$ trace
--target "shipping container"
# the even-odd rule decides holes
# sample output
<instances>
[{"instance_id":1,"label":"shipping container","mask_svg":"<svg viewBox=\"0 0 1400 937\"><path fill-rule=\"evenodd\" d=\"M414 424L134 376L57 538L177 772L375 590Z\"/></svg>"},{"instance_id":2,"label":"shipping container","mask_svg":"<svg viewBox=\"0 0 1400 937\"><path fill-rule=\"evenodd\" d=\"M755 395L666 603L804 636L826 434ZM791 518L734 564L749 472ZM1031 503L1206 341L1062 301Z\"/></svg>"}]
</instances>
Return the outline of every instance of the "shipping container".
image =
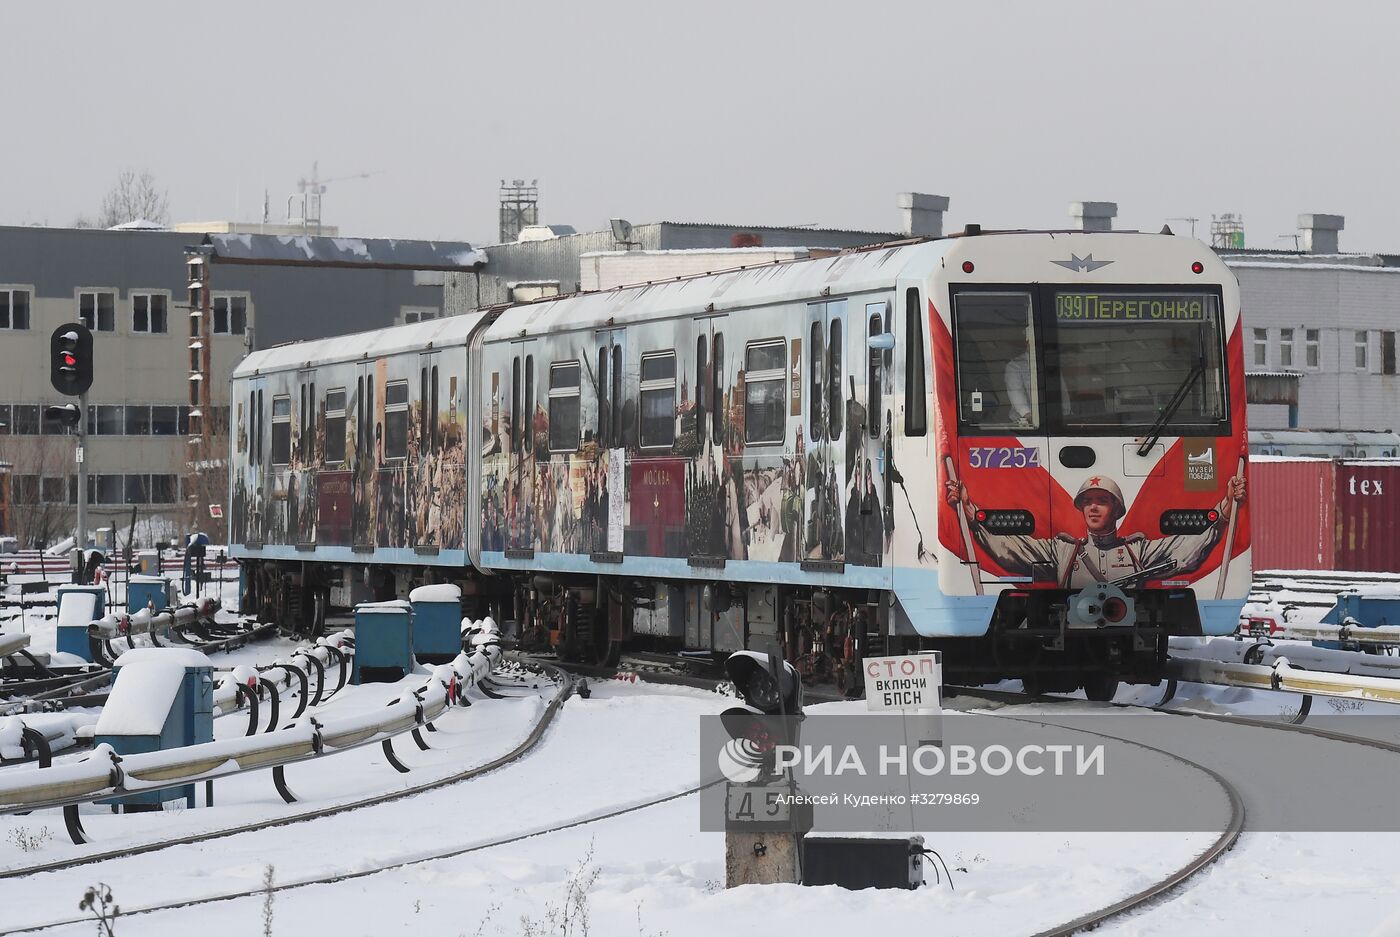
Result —
<instances>
[{"instance_id":1,"label":"shipping container","mask_svg":"<svg viewBox=\"0 0 1400 937\"><path fill-rule=\"evenodd\" d=\"M1388 460L1341 460L1265 457L1251 458L1250 489L1253 559L1254 569L1326 569L1400 573L1400 463Z\"/></svg>"},{"instance_id":2,"label":"shipping container","mask_svg":"<svg viewBox=\"0 0 1400 937\"><path fill-rule=\"evenodd\" d=\"M1250 507L1252 562L1255 569L1333 569L1335 553L1334 508L1334 465L1331 460L1321 459L1254 456L1250 461L1248 500Z\"/></svg>"},{"instance_id":3,"label":"shipping container","mask_svg":"<svg viewBox=\"0 0 1400 937\"><path fill-rule=\"evenodd\" d=\"M1343 461L1335 463L1336 523L1335 569L1391 572L1400 571L1400 466L1372 459L1368 461Z\"/></svg>"}]
</instances>

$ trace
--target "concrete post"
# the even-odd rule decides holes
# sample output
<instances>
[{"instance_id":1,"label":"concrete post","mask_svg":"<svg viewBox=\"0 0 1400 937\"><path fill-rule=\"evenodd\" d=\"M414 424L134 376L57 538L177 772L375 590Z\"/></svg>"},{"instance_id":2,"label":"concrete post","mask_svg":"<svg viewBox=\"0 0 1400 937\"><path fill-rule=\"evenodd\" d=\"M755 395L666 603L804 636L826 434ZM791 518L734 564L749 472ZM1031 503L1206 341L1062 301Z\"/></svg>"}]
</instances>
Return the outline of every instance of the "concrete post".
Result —
<instances>
[{"instance_id":1,"label":"concrete post","mask_svg":"<svg viewBox=\"0 0 1400 937\"><path fill-rule=\"evenodd\" d=\"M799 834L777 832L759 833L725 832L725 859L726 889L746 884L800 884Z\"/></svg>"}]
</instances>

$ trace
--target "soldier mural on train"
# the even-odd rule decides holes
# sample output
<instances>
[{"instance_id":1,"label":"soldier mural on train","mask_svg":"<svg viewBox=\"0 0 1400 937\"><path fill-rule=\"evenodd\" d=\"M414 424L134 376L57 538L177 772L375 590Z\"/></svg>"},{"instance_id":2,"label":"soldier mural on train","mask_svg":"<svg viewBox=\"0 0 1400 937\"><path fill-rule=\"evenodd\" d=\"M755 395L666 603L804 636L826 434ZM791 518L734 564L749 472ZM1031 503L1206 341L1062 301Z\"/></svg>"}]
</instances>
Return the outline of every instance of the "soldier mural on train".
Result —
<instances>
[{"instance_id":1,"label":"soldier mural on train","mask_svg":"<svg viewBox=\"0 0 1400 937\"><path fill-rule=\"evenodd\" d=\"M1119 484L1104 475L1092 475L1081 484L1073 503L1082 513L1087 532L1085 537L1075 537L1063 532L1049 538L991 533L976 522L977 509L962 483L952 479L945 484L945 495L949 504L963 509L976 542L998 565L1013 575L1034 576L1035 566L1054 568L1056 583L1065 588L1078 588L1101 582L1138 586L1147 582L1198 570L1224 533L1235 504L1245 500L1246 486L1244 476L1229 479L1227 494L1215 507L1218 519L1200 533L1151 538L1140 532L1122 535L1117 527L1127 510Z\"/></svg>"}]
</instances>

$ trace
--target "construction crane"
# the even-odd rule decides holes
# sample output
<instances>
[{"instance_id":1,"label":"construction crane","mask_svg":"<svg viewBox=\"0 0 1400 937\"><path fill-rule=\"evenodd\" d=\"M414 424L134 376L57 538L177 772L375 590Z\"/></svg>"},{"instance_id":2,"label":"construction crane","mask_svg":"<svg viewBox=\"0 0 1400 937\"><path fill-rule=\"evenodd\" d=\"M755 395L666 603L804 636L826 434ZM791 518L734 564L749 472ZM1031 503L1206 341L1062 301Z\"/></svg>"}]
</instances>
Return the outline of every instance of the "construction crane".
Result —
<instances>
[{"instance_id":1,"label":"construction crane","mask_svg":"<svg viewBox=\"0 0 1400 937\"><path fill-rule=\"evenodd\" d=\"M382 171L362 172L324 179L319 178L319 161L313 161L313 167L310 178L302 177L298 182L301 205L301 222L304 233L320 235L322 218L322 198L328 184L347 180L368 178L378 174ZM292 208L297 196L293 195L288 198L287 218L290 225L294 220Z\"/></svg>"}]
</instances>

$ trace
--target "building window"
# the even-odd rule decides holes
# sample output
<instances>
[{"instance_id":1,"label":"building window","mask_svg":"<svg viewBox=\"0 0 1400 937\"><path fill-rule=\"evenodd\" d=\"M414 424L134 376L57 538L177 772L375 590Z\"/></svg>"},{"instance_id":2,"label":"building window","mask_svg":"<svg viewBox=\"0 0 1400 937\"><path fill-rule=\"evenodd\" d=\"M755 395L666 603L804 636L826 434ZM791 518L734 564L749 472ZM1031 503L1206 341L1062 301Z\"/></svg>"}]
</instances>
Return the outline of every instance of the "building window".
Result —
<instances>
[{"instance_id":1,"label":"building window","mask_svg":"<svg viewBox=\"0 0 1400 937\"><path fill-rule=\"evenodd\" d=\"M176 503L178 499L177 475L169 474L152 474L150 478L150 504L169 504Z\"/></svg>"},{"instance_id":2,"label":"building window","mask_svg":"<svg viewBox=\"0 0 1400 937\"><path fill-rule=\"evenodd\" d=\"M151 503L149 475L141 474L125 475L124 489L125 503L142 505Z\"/></svg>"},{"instance_id":3,"label":"building window","mask_svg":"<svg viewBox=\"0 0 1400 937\"><path fill-rule=\"evenodd\" d=\"M385 460L397 460L406 459L407 453L408 422L409 418L408 409L409 389L407 381L396 381L386 384L384 403L385 416L384 455Z\"/></svg>"},{"instance_id":4,"label":"building window","mask_svg":"<svg viewBox=\"0 0 1400 937\"><path fill-rule=\"evenodd\" d=\"M346 392L344 388L327 391L325 402L325 463L344 463L346 448Z\"/></svg>"},{"instance_id":5,"label":"building window","mask_svg":"<svg viewBox=\"0 0 1400 937\"><path fill-rule=\"evenodd\" d=\"M575 361L553 364L550 371L549 412L549 446L551 451L573 451L578 448L580 428L580 365Z\"/></svg>"},{"instance_id":6,"label":"building window","mask_svg":"<svg viewBox=\"0 0 1400 937\"><path fill-rule=\"evenodd\" d=\"M98 475L89 477L89 500L95 503L109 505L125 503L124 496L124 475Z\"/></svg>"},{"instance_id":7,"label":"building window","mask_svg":"<svg viewBox=\"0 0 1400 937\"><path fill-rule=\"evenodd\" d=\"M1268 330L1260 327L1253 330L1253 364L1257 367L1266 367L1268 362L1267 348L1268 344Z\"/></svg>"},{"instance_id":8,"label":"building window","mask_svg":"<svg viewBox=\"0 0 1400 937\"><path fill-rule=\"evenodd\" d=\"M1392 331L1382 331L1381 336L1381 373L1385 375L1396 375L1396 333Z\"/></svg>"},{"instance_id":9,"label":"building window","mask_svg":"<svg viewBox=\"0 0 1400 937\"><path fill-rule=\"evenodd\" d=\"M438 311L435 309L404 309L402 315L403 323L410 324L426 321L430 321L438 318Z\"/></svg>"},{"instance_id":10,"label":"building window","mask_svg":"<svg viewBox=\"0 0 1400 937\"><path fill-rule=\"evenodd\" d=\"M111 292L81 292L79 296L79 319L91 331L96 332L100 331L111 332L115 330L115 294Z\"/></svg>"},{"instance_id":11,"label":"building window","mask_svg":"<svg viewBox=\"0 0 1400 937\"><path fill-rule=\"evenodd\" d=\"M1279 363L1280 367L1288 368L1293 366L1294 360L1294 329L1280 329L1279 348Z\"/></svg>"},{"instance_id":12,"label":"building window","mask_svg":"<svg viewBox=\"0 0 1400 937\"><path fill-rule=\"evenodd\" d=\"M13 426L12 431L14 435L28 435L35 436L40 435L40 407L36 404L15 404L12 410Z\"/></svg>"},{"instance_id":13,"label":"building window","mask_svg":"<svg viewBox=\"0 0 1400 937\"><path fill-rule=\"evenodd\" d=\"M43 476L42 481L41 496L43 503L56 504L67 504L68 478L63 476Z\"/></svg>"},{"instance_id":14,"label":"building window","mask_svg":"<svg viewBox=\"0 0 1400 937\"><path fill-rule=\"evenodd\" d=\"M8 435L12 433L12 414L11 405L7 404L0 404L0 435Z\"/></svg>"},{"instance_id":15,"label":"building window","mask_svg":"<svg viewBox=\"0 0 1400 937\"><path fill-rule=\"evenodd\" d=\"M676 355L674 351L644 355L641 360L640 387L640 446L644 448L669 447L674 443L675 432Z\"/></svg>"},{"instance_id":16,"label":"building window","mask_svg":"<svg viewBox=\"0 0 1400 937\"><path fill-rule=\"evenodd\" d=\"M748 344L745 353L745 443L782 443L785 437L786 399L785 341L780 338Z\"/></svg>"},{"instance_id":17,"label":"building window","mask_svg":"<svg viewBox=\"0 0 1400 937\"><path fill-rule=\"evenodd\" d=\"M244 335L246 327L246 319L247 301L246 297L236 296L232 297L222 296L214 298L212 304L213 334Z\"/></svg>"},{"instance_id":18,"label":"building window","mask_svg":"<svg viewBox=\"0 0 1400 937\"><path fill-rule=\"evenodd\" d=\"M132 304L132 332L158 334L167 332L167 297L162 294L133 294L131 298Z\"/></svg>"},{"instance_id":19,"label":"building window","mask_svg":"<svg viewBox=\"0 0 1400 937\"><path fill-rule=\"evenodd\" d=\"M1355 331L1354 358L1354 364L1356 369L1363 370L1368 370L1368 365L1369 332L1365 331Z\"/></svg>"},{"instance_id":20,"label":"building window","mask_svg":"<svg viewBox=\"0 0 1400 937\"><path fill-rule=\"evenodd\" d=\"M145 405L127 405L125 409L125 434L131 436L145 436L151 434L151 420L150 407Z\"/></svg>"},{"instance_id":21,"label":"building window","mask_svg":"<svg viewBox=\"0 0 1400 937\"><path fill-rule=\"evenodd\" d=\"M157 405L151 407L150 430L152 435L177 435L179 431L179 407L171 405L167 406Z\"/></svg>"},{"instance_id":22,"label":"building window","mask_svg":"<svg viewBox=\"0 0 1400 937\"><path fill-rule=\"evenodd\" d=\"M30 294L28 290L12 289L0 289L0 329L7 330L28 330L30 326Z\"/></svg>"},{"instance_id":23,"label":"building window","mask_svg":"<svg viewBox=\"0 0 1400 937\"><path fill-rule=\"evenodd\" d=\"M291 400L289 395L274 396L272 411L272 461L274 465L290 465L291 445Z\"/></svg>"},{"instance_id":24,"label":"building window","mask_svg":"<svg viewBox=\"0 0 1400 937\"><path fill-rule=\"evenodd\" d=\"M1306 329L1305 334L1305 367L1313 369L1320 368L1320 329Z\"/></svg>"},{"instance_id":25,"label":"building window","mask_svg":"<svg viewBox=\"0 0 1400 937\"><path fill-rule=\"evenodd\" d=\"M13 476L12 491L12 502L17 505L32 505L39 502L40 488L40 476L29 474Z\"/></svg>"},{"instance_id":26,"label":"building window","mask_svg":"<svg viewBox=\"0 0 1400 937\"><path fill-rule=\"evenodd\" d=\"M95 435L113 436L123 435L125 431L125 408L121 406L107 405L97 405L96 414Z\"/></svg>"}]
</instances>

